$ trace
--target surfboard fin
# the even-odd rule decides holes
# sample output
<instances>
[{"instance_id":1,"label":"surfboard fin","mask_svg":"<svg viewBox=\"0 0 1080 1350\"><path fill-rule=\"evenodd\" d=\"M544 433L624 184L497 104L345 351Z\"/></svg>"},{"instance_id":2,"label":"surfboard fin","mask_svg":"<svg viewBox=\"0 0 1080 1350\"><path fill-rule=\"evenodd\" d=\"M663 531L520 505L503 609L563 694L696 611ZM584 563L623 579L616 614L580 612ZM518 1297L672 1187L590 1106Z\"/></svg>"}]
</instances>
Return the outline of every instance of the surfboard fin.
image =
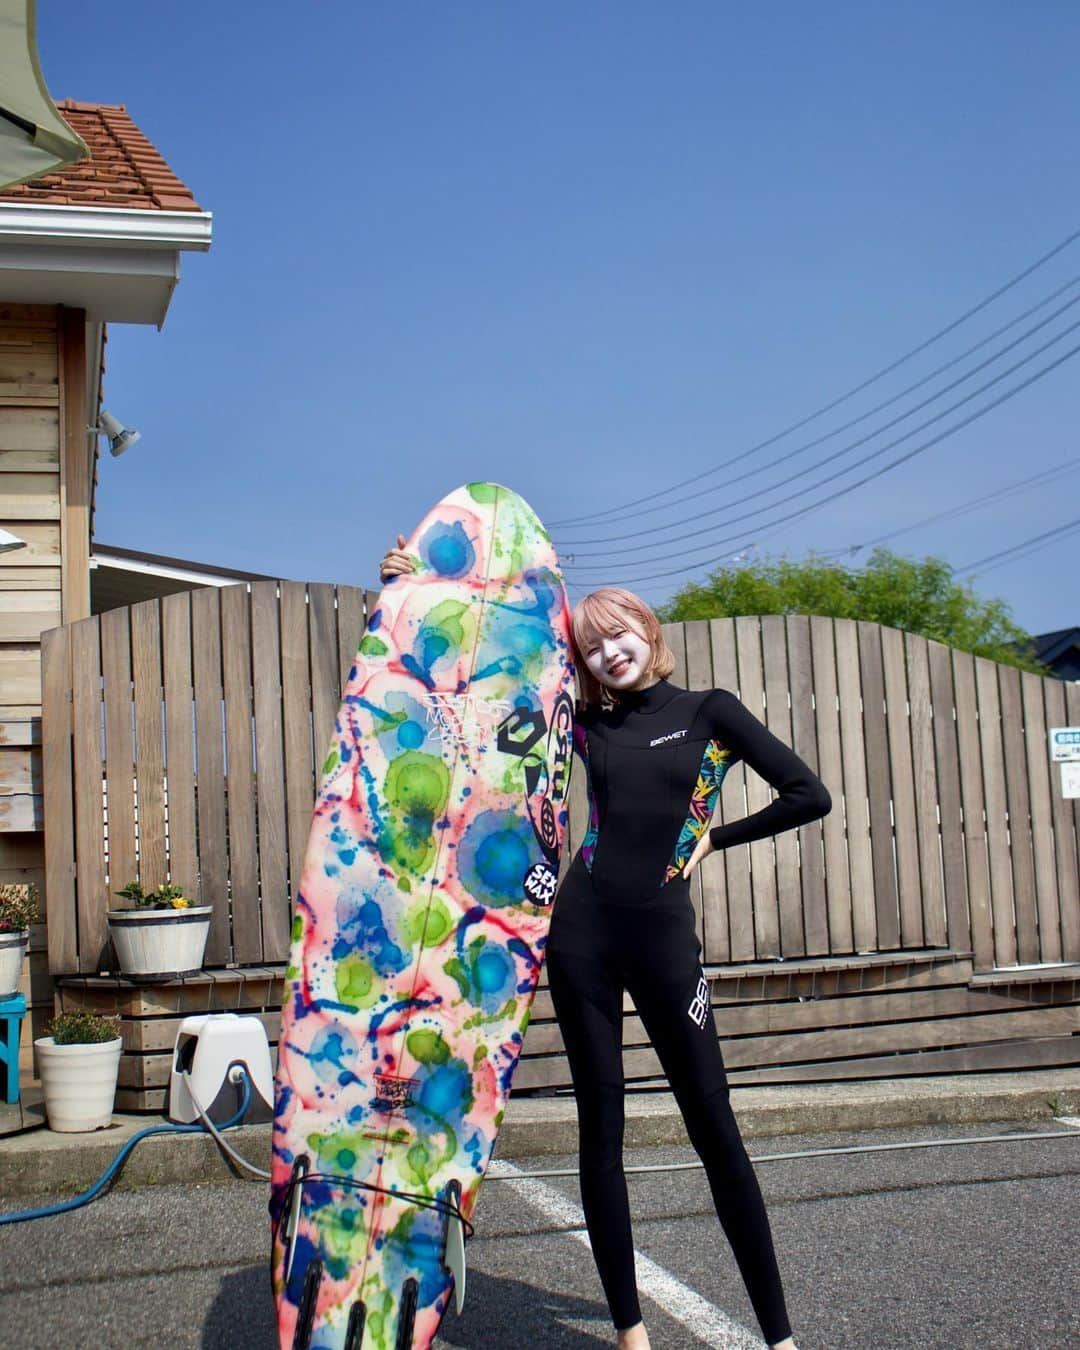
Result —
<instances>
[{"instance_id":1,"label":"surfboard fin","mask_svg":"<svg viewBox=\"0 0 1080 1350\"><path fill-rule=\"evenodd\" d=\"M395 1350L411 1350L417 1300L418 1286L416 1279L409 1277L403 1286Z\"/></svg>"},{"instance_id":2,"label":"surfboard fin","mask_svg":"<svg viewBox=\"0 0 1080 1350\"><path fill-rule=\"evenodd\" d=\"M361 1350L366 1316L366 1307L364 1303L358 1300L353 1305L350 1311L343 1350Z\"/></svg>"},{"instance_id":3,"label":"surfboard fin","mask_svg":"<svg viewBox=\"0 0 1080 1350\"><path fill-rule=\"evenodd\" d=\"M282 1237L285 1249L284 1284L288 1285L291 1275L295 1245L295 1237L303 1202L303 1183L310 1166L310 1160L307 1155L300 1155L294 1162L291 1177L291 1187L286 1220Z\"/></svg>"},{"instance_id":4,"label":"surfboard fin","mask_svg":"<svg viewBox=\"0 0 1080 1350\"><path fill-rule=\"evenodd\" d=\"M311 1261L306 1269L302 1294L298 1310L296 1326L293 1341L292 1350L308 1350L310 1343L314 1321L319 1287L323 1271L322 1261L316 1259Z\"/></svg>"},{"instance_id":5,"label":"surfboard fin","mask_svg":"<svg viewBox=\"0 0 1080 1350\"><path fill-rule=\"evenodd\" d=\"M461 1315L465 1299L466 1275L464 1233L464 1225L457 1213L447 1213L444 1255L444 1264L454 1278L454 1297L456 1314ZM451 1181L446 1188L446 1199L456 1210L460 1207L461 1193L460 1182Z\"/></svg>"}]
</instances>

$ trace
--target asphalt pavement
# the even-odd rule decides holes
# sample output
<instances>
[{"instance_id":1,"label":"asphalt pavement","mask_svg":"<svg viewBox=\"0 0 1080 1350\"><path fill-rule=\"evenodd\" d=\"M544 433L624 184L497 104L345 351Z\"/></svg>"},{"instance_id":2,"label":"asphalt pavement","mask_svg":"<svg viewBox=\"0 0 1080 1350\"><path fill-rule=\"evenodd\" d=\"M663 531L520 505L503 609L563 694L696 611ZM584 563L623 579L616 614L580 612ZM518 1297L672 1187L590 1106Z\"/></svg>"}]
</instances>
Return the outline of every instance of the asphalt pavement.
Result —
<instances>
[{"instance_id":1,"label":"asphalt pavement","mask_svg":"<svg viewBox=\"0 0 1080 1350\"><path fill-rule=\"evenodd\" d=\"M871 1347L1029 1350L1080 1345L1080 1122L1074 1116L822 1132L750 1139L750 1155L901 1141L1067 1131L1067 1137L758 1163L799 1350L867 1350ZM0 1229L0 1342L24 1350L93 1344L96 1350L277 1350L267 1272L268 1234L265 1184L234 1181L115 1189L84 1210ZM575 1177L497 1181L492 1173L478 1205L463 1314L448 1313L438 1345L471 1350L584 1350L614 1342L599 1285L581 1230ZM705 1345L741 1350L761 1344L750 1306L698 1169L632 1175L630 1185L645 1316L655 1350L688 1350ZM668 1165L693 1160L686 1147L666 1145L628 1149L627 1166ZM519 1156L493 1171L573 1168L572 1155ZM0 1205L10 1211L28 1202L8 1197Z\"/></svg>"}]
</instances>

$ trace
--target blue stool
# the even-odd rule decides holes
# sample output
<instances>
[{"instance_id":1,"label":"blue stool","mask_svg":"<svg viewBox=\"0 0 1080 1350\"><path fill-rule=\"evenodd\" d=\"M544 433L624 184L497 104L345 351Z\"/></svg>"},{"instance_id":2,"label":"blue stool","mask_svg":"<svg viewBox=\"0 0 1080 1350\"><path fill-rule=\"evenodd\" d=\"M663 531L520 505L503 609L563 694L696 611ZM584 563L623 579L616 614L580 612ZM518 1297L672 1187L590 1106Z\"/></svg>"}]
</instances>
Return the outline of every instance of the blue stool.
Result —
<instances>
[{"instance_id":1,"label":"blue stool","mask_svg":"<svg viewBox=\"0 0 1080 1350\"><path fill-rule=\"evenodd\" d=\"M4 1091L3 1099L10 1105L19 1101L19 1053L21 1024L27 1009L25 996L20 993L0 1001L0 1072L2 1076Z\"/></svg>"}]
</instances>

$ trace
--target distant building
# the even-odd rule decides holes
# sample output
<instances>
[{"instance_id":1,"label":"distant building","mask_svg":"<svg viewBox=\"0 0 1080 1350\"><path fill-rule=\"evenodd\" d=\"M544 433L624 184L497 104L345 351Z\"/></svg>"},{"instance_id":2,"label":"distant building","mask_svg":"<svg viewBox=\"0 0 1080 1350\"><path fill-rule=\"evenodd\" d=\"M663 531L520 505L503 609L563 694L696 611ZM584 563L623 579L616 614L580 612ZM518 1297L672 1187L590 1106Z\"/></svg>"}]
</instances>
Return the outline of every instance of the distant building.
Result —
<instances>
[{"instance_id":1,"label":"distant building","mask_svg":"<svg viewBox=\"0 0 1080 1350\"><path fill-rule=\"evenodd\" d=\"M1027 650L1047 666L1054 676L1064 681L1080 681L1080 625L1035 636Z\"/></svg>"}]
</instances>

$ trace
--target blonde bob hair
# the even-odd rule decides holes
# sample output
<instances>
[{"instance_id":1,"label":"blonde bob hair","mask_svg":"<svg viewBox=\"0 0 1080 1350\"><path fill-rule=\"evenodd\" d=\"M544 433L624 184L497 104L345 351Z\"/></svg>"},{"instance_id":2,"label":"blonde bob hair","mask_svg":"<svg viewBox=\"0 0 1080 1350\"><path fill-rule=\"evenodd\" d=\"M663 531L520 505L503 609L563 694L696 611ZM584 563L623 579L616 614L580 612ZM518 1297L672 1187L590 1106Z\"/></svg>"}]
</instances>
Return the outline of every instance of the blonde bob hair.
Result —
<instances>
[{"instance_id":1,"label":"blonde bob hair","mask_svg":"<svg viewBox=\"0 0 1080 1350\"><path fill-rule=\"evenodd\" d=\"M617 701L617 694L600 683L588 668L584 656L599 638L610 637L628 628L646 641L650 649L649 677L666 677L674 669L675 659L663 636L658 620L653 612L639 597L622 588L610 587L595 591L587 595L578 603L572 615L571 630L582 702L587 706L604 705Z\"/></svg>"}]
</instances>

